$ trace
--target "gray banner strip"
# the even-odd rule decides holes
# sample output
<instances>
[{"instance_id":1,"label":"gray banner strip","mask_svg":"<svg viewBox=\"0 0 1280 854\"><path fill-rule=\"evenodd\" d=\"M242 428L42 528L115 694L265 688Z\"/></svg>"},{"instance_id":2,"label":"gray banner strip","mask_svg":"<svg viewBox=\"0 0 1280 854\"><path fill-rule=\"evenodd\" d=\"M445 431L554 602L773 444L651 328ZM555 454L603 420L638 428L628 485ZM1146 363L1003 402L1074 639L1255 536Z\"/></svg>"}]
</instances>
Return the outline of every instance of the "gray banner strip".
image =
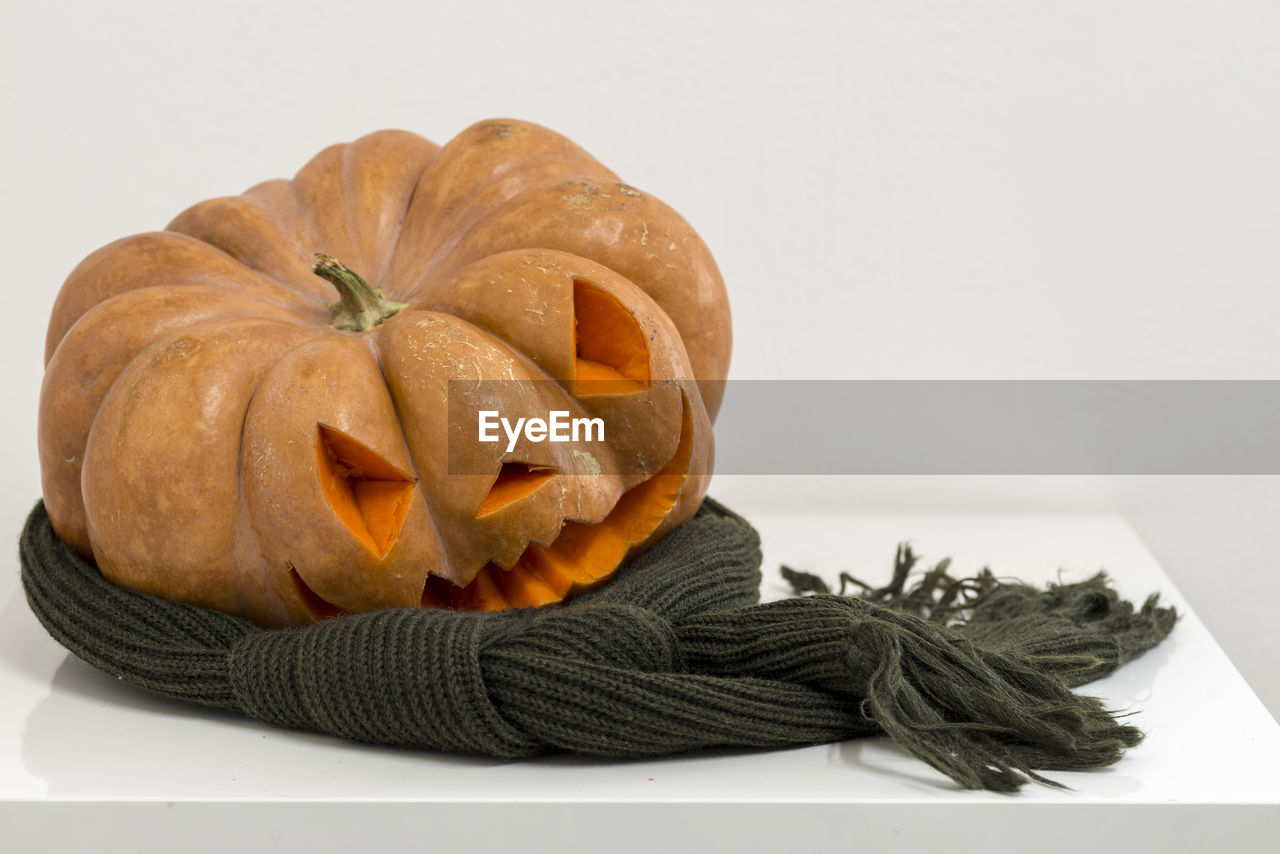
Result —
<instances>
[{"instance_id":1,"label":"gray banner strip","mask_svg":"<svg viewBox=\"0 0 1280 854\"><path fill-rule=\"evenodd\" d=\"M743 381L727 381L723 408L715 426L717 474L1062 474L1169 475L1280 474L1280 381Z\"/></svg>"}]
</instances>

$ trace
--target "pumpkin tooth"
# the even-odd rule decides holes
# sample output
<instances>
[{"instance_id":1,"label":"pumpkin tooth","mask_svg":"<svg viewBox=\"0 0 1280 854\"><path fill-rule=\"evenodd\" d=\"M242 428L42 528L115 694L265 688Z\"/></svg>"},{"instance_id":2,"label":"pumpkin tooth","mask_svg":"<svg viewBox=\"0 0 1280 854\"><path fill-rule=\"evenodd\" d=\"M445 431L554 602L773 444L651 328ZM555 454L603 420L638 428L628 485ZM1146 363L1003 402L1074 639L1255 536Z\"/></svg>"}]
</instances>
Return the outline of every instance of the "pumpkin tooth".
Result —
<instances>
[{"instance_id":1,"label":"pumpkin tooth","mask_svg":"<svg viewBox=\"0 0 1280 854\"><path fill-rule=\"evenodd\" d=\"M428 574L425 580L420 599L420 608L447 608L452 607L453 597L458 588L446 578L432 574Z\"/></svg>"},{"instance_id":2,"label":"pumpkin tooth","mask_svg":"<svg viewBox=\"0 0 1280 854\"><path fill-rule=\"evenodd\" d=\"M532 573L562 598L573 587L577 580L575 574L566 566L551 555L549 547L530 545L520 560L530 569Z\"/></svg>"},{"instance_id":3,"label":"pumpkin tooth","mask_svg":"<svg viewBox=\"0 0 1280 854\"><path fill-rule=\"evenodd\" d=\"M562 600L561 596L528 567L523 557L508 571L497 570L492 573L506 600L514 607L537 607Z\"/></svg>"},{"instance_id":4,"label":"pumpkin tooth","mask_svg":"<svg viewBox=\"0 0 1280 854\"><path fill-rule=\"evenodd\" d=\"M511 606L499 587L494 576L505 571L495 564L488 564L479 572L471 582L464 587L458 589L453 599L454 607L461 610L478 611L484 612L502 610Z\"/></svg>"}]
</instances>

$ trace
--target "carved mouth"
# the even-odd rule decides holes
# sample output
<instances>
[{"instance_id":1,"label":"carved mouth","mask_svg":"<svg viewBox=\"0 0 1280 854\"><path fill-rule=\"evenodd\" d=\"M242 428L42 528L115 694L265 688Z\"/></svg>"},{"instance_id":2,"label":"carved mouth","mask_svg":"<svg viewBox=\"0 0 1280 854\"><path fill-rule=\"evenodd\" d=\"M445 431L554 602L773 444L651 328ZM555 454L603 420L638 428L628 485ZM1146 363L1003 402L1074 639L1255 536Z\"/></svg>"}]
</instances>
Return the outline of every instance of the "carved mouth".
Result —
<instances>
[{"instance_id":1,"label":"carved mouth","mask_svg":"<svg viewBox=\"0 0 1280 854\"><path fill-rule=\"evenodd\" d=\"M490 561L464 588L441 577L429 574L420 599L422 608L450 608L459 610L492 611L516 607L534 607L559 602L604 581L617 569L632 548L647 539L674 508L682 492L692 454L692 413L687 399L682 396L682 426L676 453L657 474L625 492L607 517L596 525L568 520L555 540L548 547L530 543L509 571Z\"/></svg>"}]
</instances>

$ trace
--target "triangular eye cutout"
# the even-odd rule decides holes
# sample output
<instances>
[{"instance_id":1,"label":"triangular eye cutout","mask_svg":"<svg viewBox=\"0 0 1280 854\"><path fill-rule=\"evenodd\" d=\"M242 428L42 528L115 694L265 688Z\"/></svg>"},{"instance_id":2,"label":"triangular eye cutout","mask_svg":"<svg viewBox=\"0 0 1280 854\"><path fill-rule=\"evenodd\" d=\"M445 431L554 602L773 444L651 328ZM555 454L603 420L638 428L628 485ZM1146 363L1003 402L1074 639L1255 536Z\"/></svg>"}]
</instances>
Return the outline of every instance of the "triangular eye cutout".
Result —
<instances>
[{"instance_id":1,"label":"triangular eye cutout","mask_svg":"<svg viewBox=\"0 0 1280 854\"><path fill-rule=\"evenodd\" d=\"M553 477L556 472L554 468L545 466L537 466L522 462L508 462L503 464L495 482L476 513L477 518L482 518L531 494L539 487Z\"/></svg>"},{"instance_id":2,"label":"triangular eye cutout","mask_svg":"<svg viewBox=\"0 0 1280 854\"><path fill-rule=\"evenodd\" d=\"M347 434L317 422L317 469L323 490L331 507L349 531L379 558L386 557L397 541L413 496L415 481L375 451Z\"/></svg>"},{"instance_id":3,"label":"triangular eye cutout","mask_svg":"<svg viewBox=\"0 0 1280 854\"><path fill-rule=\"evenodd\" d=\"M574 393L579 396L633 394L648 389L650 381L648 340L632 313L614 296L585 279L574 279L575 370L574 375Z\"/></svg>"}]
</instances>

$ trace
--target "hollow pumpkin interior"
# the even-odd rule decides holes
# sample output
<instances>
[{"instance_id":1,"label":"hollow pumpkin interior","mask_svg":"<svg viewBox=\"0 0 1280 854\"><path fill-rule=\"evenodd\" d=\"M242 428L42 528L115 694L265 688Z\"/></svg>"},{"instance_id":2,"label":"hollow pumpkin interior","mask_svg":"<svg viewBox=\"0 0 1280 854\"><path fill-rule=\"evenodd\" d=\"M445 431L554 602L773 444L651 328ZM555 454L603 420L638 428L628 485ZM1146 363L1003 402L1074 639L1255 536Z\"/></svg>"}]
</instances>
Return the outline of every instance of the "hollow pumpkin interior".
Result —
<instances>
[{"instance_id":1,"label":"hollow pumpkin interior","mask_svg":"<svg viewBox=\"0 0 1280 854\"><path fill-rule=\"evenodd\" d=\"M646 390L650 386L649 352L646 337L631 311L613 295L585 279L574 279L573 286L575 363L572 387L576 396L633 394Z\"/></svg>"}]
</instances>

